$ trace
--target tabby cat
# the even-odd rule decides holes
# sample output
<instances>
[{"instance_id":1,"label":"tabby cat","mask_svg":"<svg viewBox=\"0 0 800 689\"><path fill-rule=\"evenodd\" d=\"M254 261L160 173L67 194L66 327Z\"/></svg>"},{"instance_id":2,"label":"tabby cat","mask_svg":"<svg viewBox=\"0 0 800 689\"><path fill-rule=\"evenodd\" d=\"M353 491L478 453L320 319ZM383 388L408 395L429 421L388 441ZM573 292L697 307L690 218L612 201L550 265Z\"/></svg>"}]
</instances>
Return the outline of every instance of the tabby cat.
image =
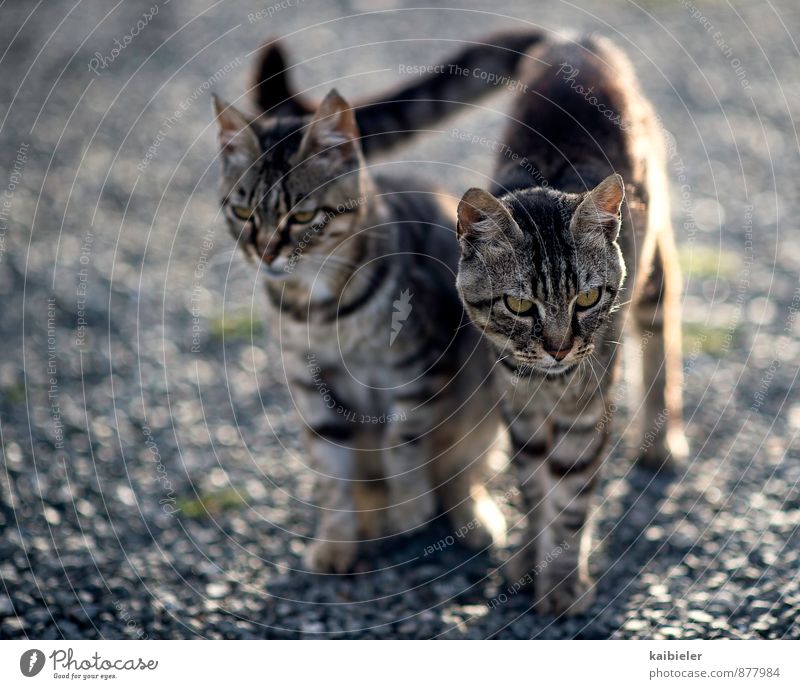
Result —
<instances>
[{"instance_id":1,"label":"tabby cat","mask_svg":"<svg viewBox=\"0 0 800 689\"><path fill-rule=\"evenodd\" d=\"M459 250L453 230L455 212L424 182L374 176L365 165L364 152L384 151L414 132L407 123L420 127L490 90L494 85L474 79L441 80L439 75L352 109L334 89L313 112L289 89L281 54L273 44L263 51L254 89L258 109L268 111L253 120L215 98L223 172L223 210L232 233L246 253L258 260L266 282L270 322L280 341L287 382L304 428L305 443L316 477L320 519L316 537L305 553L305 565L315 571L347 572L354 565L359 538L372 539L417 528L443 509L469 544L482 547L504 536L504 519L481 485L482 460L493 444L499 428L499 414L489 395L476 394L491 372L488 353L478 333L470 328L454 286ZM536 37L513 34L464 50L453 63L512 73L522 52Z\"/></svg>"},{"instance_id":2,"label":"tabby cat","mask_svg":"<svg viewBox=\"0 0 800 689\"><path fill-rule=\"evenodd\" d=\"M517 98L502 143L517 155L504 154L494 173L492 193L474 188L465 193L458 207L458 232L461 249L457 286L466 310L492 347L504 392L502 406L512 445L512 462L524 497L528 523L524 547L512 557L508 568L517 582L534 582L537 610L544 614L579 613L591 606L595 590L587 568L590 551L589 503L599 477L609 435L610 396L617 371L617 347L623 333L632 328L641 335L645 398L643 404L647 441L640 446L642 460L655 467L687 453L681 418L681 335L679 306L681 279L671 225L664 144L654 112L642 93L628 59L608 41L597 37L547 42L533 49L523 71L524 93ZM626 325L629 304L633 323Z\"/></svg>"}]
</instances>

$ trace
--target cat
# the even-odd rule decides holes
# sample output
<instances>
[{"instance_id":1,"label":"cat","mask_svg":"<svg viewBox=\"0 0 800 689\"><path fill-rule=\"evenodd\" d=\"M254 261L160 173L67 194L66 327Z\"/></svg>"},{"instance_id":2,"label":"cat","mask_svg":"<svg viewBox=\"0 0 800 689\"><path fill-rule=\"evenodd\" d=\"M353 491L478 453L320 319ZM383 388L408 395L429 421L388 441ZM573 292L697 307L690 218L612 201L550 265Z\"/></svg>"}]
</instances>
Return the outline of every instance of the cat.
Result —
<instances>
[{"instance_id":1,"label":"cat","mask_svg":"<svg viewBox=\"0 0 800 689\"><path fill-rule=\"evenodd\" d=\"M512 31L497 32L480 40L468 41L465 48L436 65L403 65L407 68L420 67L424 75L398 88L393 88L359 103L353 104L357 124L361 135L360 146L365 157L387 153L417 134L464 109L466 105L480 101L509 84L508 79L516 73L521 59L530 48L546 38L546 34L537 30ZM298 92L291 83L285 48L280 40L275 39L264 42L252 69L250 94L256 114L278 117L292 116L309 117L318 109L308 98Z\"/></svg>"},{"instance_id":2,"label":"cat","mask_svg":"<svg viewBox=\"0 0 800 689\"><path fill-rule=\"evenodd\" d=\"M502 408L512 445L511 460L523 495L527 519L525 545L508 561L509 576L518 584L533 582L537 611L543 614L578 614L590 608L596 593L587 565L591 547L588 511L609 440L610 397L617 374L617 345L630 327L625 323L630 309L633 330L641 335L647 443L641 443L641 461L656 468L684 457L688 448L682 431L680 292L682 282L671 224L664 143L654 111L642 92L627 57L605 38L590 36L547 41L532 49L520 78L526 89L516 98L501 142L505 147L494 172L491 192L475 188L464 193L457 210L457 230L461 251L457 287L468 314L492 348L503 393Z\"/></svg>"},{"instance_id":3,"label":"cat","mask_svg":"<svg viewBox=\"0 0 800 689\"><path fill-rule=\"evenodd\" d=\"M354 109L333 89L313 112L289 87L282 53L272 44L262 52L253 90L260 115L250 118L215 97L223 173L221 206L235 240L258 263L267 283L268 321L279 339L288 386L303 426L305 445L315 474L320 516L316 536L304 553L304 565L312 571L342 573L351 570L358 556L359 539L374 539L415 529L432 519L441 507L469 546L484 547L504 537L504 518L482 485L483 461L494 444L500 425L498 408L488 395L477 394L489 375L490 363L486 346L468 322L454 286L459 249L453 230L456 210L423 181L375 176L365 164L365 152L383 152L414 133L409 123L429 123L454 111L465 98L478 98L495 86L473 79L441 80L436 75ZM524 47L533 44L537 36L512 35L465 49L453 63L513 73Z\"/></svg>"}]
</instances>

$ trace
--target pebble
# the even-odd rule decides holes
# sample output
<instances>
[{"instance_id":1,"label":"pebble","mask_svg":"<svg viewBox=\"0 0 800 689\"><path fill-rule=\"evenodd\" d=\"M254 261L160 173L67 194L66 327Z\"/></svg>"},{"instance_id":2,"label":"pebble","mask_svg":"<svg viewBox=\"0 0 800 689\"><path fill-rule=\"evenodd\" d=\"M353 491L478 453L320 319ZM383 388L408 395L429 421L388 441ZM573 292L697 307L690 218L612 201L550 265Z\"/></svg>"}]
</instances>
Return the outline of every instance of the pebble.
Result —
<instances>
[{"instance_id":1,"label":"pebble","mask_svg":"<svg viewBox=\"0 0 800 689\"><path fill-rule=\"evenodd\" d=\"M211 598L217 599L222 598L228 594L230 590L230 586L227 583L219 582L217 583L212 583L206 586L206 594Z\"/></svg>"},{"instance_id":2,"label":"pebble","mask_svg":"<svg viewBox=\"0 0 800 689\"><path fill-rule=\"evenodd\" d=\"M12 601L6 596L0 594L0 617L10 616L14 614L14 607Z\"/></svg>"}]
</instances>

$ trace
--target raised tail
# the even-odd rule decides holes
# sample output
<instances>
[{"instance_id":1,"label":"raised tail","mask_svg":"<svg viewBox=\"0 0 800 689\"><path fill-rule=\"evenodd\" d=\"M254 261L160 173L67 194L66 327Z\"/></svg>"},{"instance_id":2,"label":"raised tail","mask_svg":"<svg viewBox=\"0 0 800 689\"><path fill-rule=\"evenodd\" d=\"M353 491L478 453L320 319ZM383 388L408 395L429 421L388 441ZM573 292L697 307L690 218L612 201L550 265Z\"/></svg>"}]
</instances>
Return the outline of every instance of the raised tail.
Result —
<instances>
[{"instance_id":1,"label":"raised tail","mask_svg":"<svg viewBox=\"0 0 800 689\"><path fill-rule=\"evenodd\" d=\"M472 41L462 50L411 82L355 104L356 118L362 138L362 148L367 156L388 151L413 136L418 132L463 109L467 104L476 102L499 88L510 86L522 58L531 47L546 39L544 32L516 32L495 33L482 41ZM279 42L271 41L264 45L256 62L253 78L253 92L256 108L268 115L305 115L315 112L315 104L299 95L291 85L284 53Z\"/></svg>"}]
</instances>

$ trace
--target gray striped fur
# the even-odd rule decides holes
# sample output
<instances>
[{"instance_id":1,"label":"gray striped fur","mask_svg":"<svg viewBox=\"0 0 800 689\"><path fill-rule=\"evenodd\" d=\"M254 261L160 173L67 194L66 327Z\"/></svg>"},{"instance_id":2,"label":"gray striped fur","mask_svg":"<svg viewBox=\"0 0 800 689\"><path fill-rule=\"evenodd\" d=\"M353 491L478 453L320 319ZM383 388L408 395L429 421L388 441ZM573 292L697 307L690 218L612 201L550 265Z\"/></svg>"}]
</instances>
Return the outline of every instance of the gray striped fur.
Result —
<instances>
[{"instance_id":1,"label":"gray striped fur","mask_svg":"<svg viewBox=\"0 0 800 689\"><path fill-rule=\"evenodd\" d=\"M503 517L481 488L483 461L494 444L499 427L499 408L489 395L478 393L491 375L486 345L469 325L454 286L459 251L453 230L455 212L424 184L373 177L364 165L357 125L348 105L334 90L311 118L285 117L250 121L231 107L216 101L223 169L223 207L232 234L265 275L271 328L280 343L283 368L304 433L308 463L316 475L319 522L316 537L306 550L305 564L314 571L346 572L354 565L360 541L404 532L427 523L442 508L471 545L485 546L504 533ZM313 220L297 221L308 211Z\"/></svg>"},{"instance_id":2,"label":"gray striped fur","mask_svg":"<svg viewBox=\"0 0 800 689\"><path fill-rule=\"evenodd\" d=\"M662 419L642 457L654 467L687 451L681 423L681 381L679 291L681 282L670 221L663 141L652 108L642 95L628 59L607 41L596 37L544 44L535 50L522 78L528 89L516 101L503 142L517 157L504 155L498 165L492 194L474 188L465 194L458 211L461 248L458 289L471 318L489 341L498 361L505 419L512 441L512 460L527 506L528 528L525 547L512 558L510 569L515 580L527 581L533 571L537 610L546 614L579 613L589 608L594 596L588 569L590 503L606 451L609 431L609 397L617 372L617 348L623 334L650 331L642 340L645 384L644 417L648 426ZM535 304L524 316L511 313L504 294ZM602 290L596 305L580 310L576 300L596 287Z\"/></svg>"}]
</instances>

